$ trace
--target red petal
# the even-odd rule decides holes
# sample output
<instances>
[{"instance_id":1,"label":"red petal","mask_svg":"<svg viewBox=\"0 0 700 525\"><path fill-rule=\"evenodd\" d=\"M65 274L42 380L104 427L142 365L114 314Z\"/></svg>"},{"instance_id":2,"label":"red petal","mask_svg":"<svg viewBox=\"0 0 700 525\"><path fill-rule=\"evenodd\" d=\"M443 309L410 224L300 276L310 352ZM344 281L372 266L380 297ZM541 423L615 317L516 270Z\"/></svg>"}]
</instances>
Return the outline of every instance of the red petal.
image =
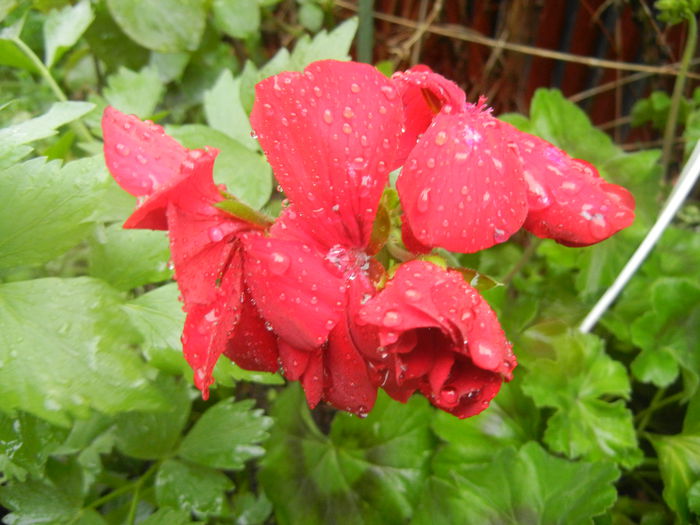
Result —
<instances>
[{"instance_id":1,"label":"red petal","mask_svg":"<svg viewBox=\"0 0 700 525\"><path fill-rule=\"evenodd\" d=\"M449 378L439 391L424 388L423 392L435 406L460 418L465 418L478 414L487 408L491 399L497 394L502 383L502 377L498 374L483 370L473 365L468 359L462 357L457 359L452 367Z\"/></svg>"},{"instance_id":2,"label":"red petal","mask_svg":"<svg viewBox=\"0 0 700 525\"><path fill-rule=\"evenodd\" d=\"M466 283L459 272L450 272L426 261L411 261L400 266L386 287L360 309L358 317L360 321L378 327L380 340L389 352L410 352L422 351L422 347L429 346L437 352L441 349L470 357L477 366L504 375L509 379L516 364L511 347L493 311L476 290ZM435 334L426 334L426 329L439 330L448 343L440 343ZM418 338L415 343L412 339L407 347L405 338L416 329Z\"/></svg>"},{"instance_id":3,"label":"red petal","mask_svg":"<svg viewBox=\"0 0 700 525\"><path fill-rule=\"evenodd\" d=\"M246 279L258 308L265 319L270 322L276 333L290 345L301 350L311 350L317 348L325 342L331 329L338 323L345 305L345 289L341 272L322 257L316 249L294 241L252 236L244 237L246 253Z\"/></svg>"},{"instance_id":4,"label":"red petal","mask_svg":"<svg viewBox=\"0 0 700 525\"><path fill-rule=\"evenodd\" d=\"M396 83L402 98L404 109L404 132L401 137L399 161L397 165L401 165L415 145L420 135L426 131L436 114L442 110L447 112L463 110L466 104L465 94L455 83L436 73L426 66L418 65L404 72L396 72L391 79Z\"/></svg>"},{"instance_id":5,"label":"red petal","mask_svg":"<svg viewBox=\"0 0 700 525\"><path fill-rule=\"evenodd\" d=\"M171 254L177 282L186 304L194 303L207 304L213 300L224 271L227 267L235 246L234 242L239 226L235 220L229 220L221 215L201 215L188 213L172 204L168 209L168 216Z\"/></svg>"},{"instance_id":6,"label":"red petal","mask_svg":"<svg viewBox=\"0 0 700 525\"><path fill-rule=\"evenodd\" d=\"M312 355L312 352L296 349L283 341L279 341L279 354L282 365L282 369L286 378L293 381L298 381L306 370Z\"/></svg>"},{"instance_id":7,"label":"red petal","mask_svg":"<svg viewBox=\"0 0 700 525\"><path fill-rule=\"evenodd\" d=\"M402 241L403 241L405 247L410 251L414 253L421 254L426 254L431 252L432 248L428 246L423 245L416 239L414 234L410 227L409 223L404 219L401 224Z\"/></svg>"},{"instance_id":8,"label":"red petal","mask_svg":"<svg viewBox=\"0 0 700 525\"><path fill-rule=\"evenodd\" d=\"M393 162L401 130L402 114L401 101L392 82L370 65L350 62L320 61L309 65L303 74L287 72L264 80L256 86L256 99L251 115L252 126L280 184L316 239L328 248L336 244L351 247L363 248L368 244L379 200Z\"/></svg>"},{"instance_id":9,"label":"red petal","mask_svg":"<svg viewBox=\"0 0 700 525\"><path fill-rule=\"evenodd\" d=\"M510 145L502 123L486 112L473 106L463 114L439 114L411 153L398 179L397 185L404 212L404 216L417 240L424 245L442 247L451 251L467 253L476 252L506 240L522 226L527 212L526 185L522 177L520 161L515 149Z\"/></svg>"},{"instance_id":10,"label":"red petal","mask_svg":"<svg viewBox=\"0 0 700 525\"><path fill-rule=\"evenodd\" d=\"M584 246L600 242L618 231L631 225L634 219L634 197L621 186L606 183L593 166L584 161L572 158L563 151L540 138L512 129L512 135L520 152L524 168L524 178L528 186L528 198L529 212L524 225L527 230L540 237L551 238L565 245Z\"/></svg>"},{"instance_id":11,"label":"red petal","mask_svg":"<svg viewBox=\"0 0 700 525\"><path fill-rule=\"evenodd\" d=\"M223 199L213 181L213 165L219 150L211 148L206 150L192 150L188 152L180 166L178 175L165 182L139 204L137 208L124 224L124 228L131 229L168 229L165 213L169 204L175 204L179 207L191 212L212 215L219 213L212 205Z\"/></svg>"},{"instance_id":12,"label":"red petal","mask_svg":"<svg viewBox=\"0 0 700 525\"><path fill-rule=\"evenodd\" d=\"M348 329L347 322L342 321L330 332L328 347L325 353L325 368L331 383L325 390L324 398L335 407L365 417L376 401L377 389L370 378L365 360L354 345Z\"/></svg>"},{"instance_id":13,"label":"red petal","mask_svg":"<svg viewBox=\"0 0 700 525\"><path fill-rule=\"evenodd\" d=\"M301 380L309 408L314 409L322 397L324 388L323 373L323 366L322 351L320 349L310 352L308 366Z\"/></svg>"},{"instance_id":14,"label":"red petal","mask_svg":"<svg viewBox=\"0 0 700 525\"><path fill-rule=\"evenodd\" d=\"M245 290L241 296L241 313L239 322L233 336L228 342L225 354L240 367L247 370L272 372L276 372L279 367L279 356L277 339L273 332L267 329L264 321L251 301L250 291Z\"/></svg>"},{"instance_id":15,"label":"red petal","mask_svg":"<svg viewBox=\"0 0 700 525\"><path fill-rule=\"evenodd\" d=\"M184 356L194 371L195 384L202 392L204 399L208 399L208 388L213 381L211 374L218 359L225 349L232 332L235 328L240 316L240 300L242 276L240 251L238 250L222 280L221 287L217 289L215 298L209 304L193 304L187 305L187 315L183 331L182 338Z\"/></svg>"},{"instance_id":16,"label":"red petal","mask_svg":"<svg viewBox=\"0 0 700 525\"><path fill-rule=\"evenodd\" d=\"M111 107L107 107L103 114L102 123L105 163L119 185L130 194L137 196L148 195L163 185L178 177L180 165L185 158L187 150L176 141L165 134L163 128L148 121L144 122L133 115L126 115Z\"/></svg>"}]
</instances>

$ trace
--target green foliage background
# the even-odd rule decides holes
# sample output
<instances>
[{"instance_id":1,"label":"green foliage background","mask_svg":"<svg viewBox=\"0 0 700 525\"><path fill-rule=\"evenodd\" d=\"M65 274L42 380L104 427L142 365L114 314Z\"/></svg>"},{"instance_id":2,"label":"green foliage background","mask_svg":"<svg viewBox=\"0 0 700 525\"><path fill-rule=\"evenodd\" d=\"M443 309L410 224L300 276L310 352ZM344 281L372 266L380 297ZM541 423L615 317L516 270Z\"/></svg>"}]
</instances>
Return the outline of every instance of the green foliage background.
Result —
<instances>
[{"instance_id":1,"label":"green foliage background","mask_svg":"<svg viewBox=\"0 0 700 525\"><path fill-rule=\"evenodd\" d=\"M168 263L168 241L162 232L121 230L135 202L109 178L101 156L99 118L105 105L164 123L168 132L188 147L211 145L221 149L214 177L252 207L275 213L280 204L270 168L250 134L249 116L256 81L284 70L299 70L318 58L347 59L358 21L334 22L331 3L324 0L297 0L298 26L284 28L274 15L278 0L80 0L0 1L0 263L0 502L6 510L3 523L142 524L232 523L381 524L489 523L494 524L653 524L697 522L700 515L700 251L696 205L690 203L592 336L580 334L574 328L612 281L654 221L667 188L661 177L656 149L627 154L556 90L539 90L533 98L529 116L504 114L503 118L596 165L607 179L630 188L638 202L636 225L594 248L574 249L524 236L476 255L456 256L455 261L508 284L485 291L513 342L521 365L486 412L463 422L433 409L422 397L403 405L382 396L366 420L320 408L310 414L297 384L288 386L276 375L246 372L223 360L215 370L216 384L210 402L200 400L181 352L182 313ZM295 39L292 52L282 48L270 57L262 39L267 31L285 31ZM656 95L637 108L637 119L663 121L663 95ZM697 102L686 104L684 122L700 122Z\"/></svg>"}]
</instances>

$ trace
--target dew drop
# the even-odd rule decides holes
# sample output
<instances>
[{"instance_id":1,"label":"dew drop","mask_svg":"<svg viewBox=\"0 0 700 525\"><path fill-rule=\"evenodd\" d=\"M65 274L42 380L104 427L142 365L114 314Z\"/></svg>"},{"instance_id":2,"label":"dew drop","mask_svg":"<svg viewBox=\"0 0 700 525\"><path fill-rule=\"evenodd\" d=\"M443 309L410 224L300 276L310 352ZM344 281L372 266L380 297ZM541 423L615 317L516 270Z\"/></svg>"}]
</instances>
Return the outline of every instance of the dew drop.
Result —
<instances>
[{"instance_id":1,"label":"dew drop","mask_svg":"<svg viewBox=\"0 0 700 525\"><path fill-rule=\"evenodd\" d=\"M281 275L285 273L289 268L290 264L290 260L288 256L284 254L277 252L272 252L271 259L269 264L270 272L276 275Z\"/></svg>"},{"instance_id":2,"label":"dew drop","mask_svg":"<svg viewBox=\"0 0 700 525\"><path fill-rule=\"evenodd\" d=\"M381 90L383 94L386 98L388 100L394 100L396 97L396 91L394 87L390 86L383 86L382 85Z\"/></svg>"},{"instance_id":3,"label":"dew drop","mask_svg":"<svg viewBox=\"0 0 700 525\"><path fill-rule=\"evenodd\" d=\"M118 143L115 147L118 154L119 154L126 157L130 154L130 149L126 146L124 144Z\"/></svg>"},{"instance_id":4,"label":"dew drop","mask_svg":"<svg viewBox=\"0 0 700 525\"><path fill-rule=\"evenodd\" d=\"M223 239L224 235L224 233L222 229L217 226L214 226L208 229L208 236L211 241L214 242L219 242Z\"/></svg>"},{"instance_id":5,"label":"dew drop","mask_svg":"<svg viewBox=\"0 0 700 525\"><path fill-rule=\"evenodd\" d=\"M356 83L352 83L350 87L351 91L354 93L359 93L361 89L359 85Z\"/></svg>"},{"instance_id":6,"label":"dew drop","mask_svg":"<svg viewBox=\"0 0 700 525\"><path fill-rule=\"evenodd\" d=\"M428 168L434 168L436 163L435 159L431 157L427 159L426 164Z\"/></svg>"},{"instance_id":7,"label":"dew drop","mask_svg":"<svg viewBox=\"0 0 700 525\"><path fill-rule=\"evenodd\" d=\"M417 204L417 208L418 212L422 213L426 213L429 209L430 199L429 195L430 193L430 188L426 188L421 191L418 197Z\"/></svg>"},{"instance_id":8,"label":"dew drop","mask_svg":"<svg viewBox=\"0 0 700 525\"><path fill-rule=\"evenodd\" d=\"M327 124L331 124L333 121L333 117L331 112L329 109L325 109L323 115L323 119Z\"/></svg>"},{"instance_id":9,"label":"dew drop","mask_svg":"<svg viewBox=\"0 0 700 525\"><path fill-rule=\"evenodd\" d=\"M497 228L494 229L494 235L493 235L495 243L500 243L504 242L509 238L507 234L504 230Z\"/></svg>"},{"instance_id":10,"label":"dew drop","mask_svg":"<svg viewBox=\"0 0 700 525\"><path fill-rule=\"evenodd\" d=\"M589 230L592 236L597 239L600 240L607 238L610 234L610 227L605 218L602 214L596 213L589 222Z\"/></svg>"},{"instance_id":11,"label":"dew drop","mask_svg":"<svg viewBox=\"0 0 700 525\"><path fill-rule=\"evenodd\" d=\"M440 391L439 398L439 402L443 405L450 407L456 406L459 400L459 397L455 388L451 387L445 387Z\"/></svg>"},{"instance_id":12,"label":"dew drop","mask_svg":"<svg viewBox=\"0 0 700 525\"><path fill-rule=\"evenodd\" d=\"M404 293L406 299L409 301L415 302L420 300L422 296L421 292L417 290L413 289L407 289Z\"/></svg>"},{"instance_id":13,"label":"dew drop","mask_svg":"<svg viewBox=\"0 0 700 525\"><path fill-rule=\"evenodd\" d=\"M320 98L322 95L322 91L319 86L314 86L313 89L315 96Z\"/></svg>"},{"instance_id":14,"label":"dew drop","mask_svg":"<svg viewBox=\"0 0 700 525\"><path fill-rule=\"evenodd\" d=\"M342 132L348 135L352 133L352 128L349 123L344 123L342 126Z\"/></svg>"},{"instance_id":15,"label":"dew drop","mask_svg":"<svg viewBox=\"0 0 700 525\"><path fill-rule=\"evenodd\" d=\"M399 325L402 320L401 315L397 312L392 310L388 310L385 314L382 321L383 326L388 327L395 327Z\"/></svg>"},{"instance_id":16,"label":"dew drop","mask_svg":"<svg viewBox=\"0 0 700 525\"><path fill-rule=\"evenodd\" d=\"M440 146L444 145L447 141L448 139L447 134L443 131L439 131L436 135L434 140L436 145Z\"/></svg>"},{"instance_id":17,"label":"dew drop","mask_svg":"<svg viewBox=\"0 0 700 525\"><path fill-rule=\"evenodd\" d=\"M354 117L354 113L352 109L348 106L346 106L343 111L343 116L346 118L350 119Z\"/></svg>"}]
</instances>

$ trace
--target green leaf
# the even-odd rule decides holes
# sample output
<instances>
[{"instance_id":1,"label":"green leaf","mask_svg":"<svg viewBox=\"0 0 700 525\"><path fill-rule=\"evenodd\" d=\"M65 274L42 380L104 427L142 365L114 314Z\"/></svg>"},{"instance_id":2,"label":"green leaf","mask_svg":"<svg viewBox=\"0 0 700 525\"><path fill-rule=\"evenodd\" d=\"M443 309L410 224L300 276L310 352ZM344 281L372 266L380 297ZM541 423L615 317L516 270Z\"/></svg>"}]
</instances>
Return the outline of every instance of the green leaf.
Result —
<instances>
[{"instance_id":1,"label":"green leaf","mask_svg":"<svg viewBox=\"0 0 700 525\"><path fill-rule=\"evenodd\" d=\"M160 81L164 84L181 78L190 59L190 54L186 53L161 53L153 51L150 56L149 67L157 73Z\"/></svg>"},{"instance_id":2,"label":"green leaf","mask_svg":"<svg viewBox=\"0 0 700 525\"><path fill-rule=\"evenodd\" d=\"M58 128L83 116L95 107L92 103L71 101L54 103L46 113L40 116L0 130L0 154L5 149L10 149L20 145L49 137L55 135Z\"/></svg>"},{"instance_id":3,"label":"green leaf","mask_svg":"<svg viewBox=\"0 0 700 525\"><path fill-rule=\"evenodd\" d=\"M257 143L251 136L252 129L247 114L240 100L240 78L234 78L229 69L223 70L216 83L212 88L204 93L204 109L208 125L215 129L226 134L251 150L259 149Z\"/></svg>"},{"instance_id":4,"label":"green leaf","mask_svg":"<svg viewBox=\"0 0 700 525\"><path fill-rule=\"evenodd\" d=\"M320 30L323 24L324 12L317 4L309 2L304 2L300 7L298 14L300 23L307 29L312 32L316 32Z\"/></svg>"},{"instance_id":5,"label":"green leaf","mask_svg":"<svg viewBox=\"0 0 700 525\"><path fill-rule=\"evenodd\" d=\"M214 176L215 182L226 185L227 191L255 209L259 209L269 200L272 190L272 175L270 166L261 155L248 149L225 134L203 125L188 125L178 127L170 126L166 127L166 131L188 148L200 148L206 146L211 146L221 150L214 165Z\"/></svg>"},{"instance_id":6,"label":"green leaf","mask_svg":"<svg viewBox=\"0 0 700 525\"><path fill-rule=\"evenodd\" d=\"M583 457L593 460L611 459L630 468L641 462L642 454L638 447L631 414L622 400L610 401L601 398L610 396L628 398L630 391L629 380L624 366L607 355L603 348L603 342L595 336L583 334L562 328L559 332L545 331L552 327L538 327L529 330L526 335L530 340L548 348L549 355L536 358L527 364L528 372L523 379L523 389L534 401L538 407L551 407L557 409L547 423L545 442L554 450L565 454L571 458Z\"/></svg>"},{"instance_id":7,"label":"green leaf","mask_svg":"<svg viewBox=\"0 0 700 525\"><path fill-rule=\"evenodd\" d=\"M66 429L54 426L27 413L20 412L12 418L0 412L0 471L7 477L14 477L23 481L28 473L35 477L41 477L45 463L49 456L65 438L67 434Z\"/></svg>"},{"instance_id":8,"label":"green leaf","mask_svg":"<svg viewBox=\"0 0 700 525\"><path fill-rule=\"evenodd\" d=\"M539 88L531 100L530 117L534 133L558 146L574 157L584 159L595 164L604 162L610 158L618 155L620 151L608 135L594 127L585 112L573 103L565 99L559 90Z\"/></svg>"},{"instance_id":9,"label":"green leaf","mask_svg":"<svg viewBox=\"0 0 700 525\"><path fill-rule=\"evenodd\" d=\"M223 32L234 38L244 38L258 32L260 24L260 11L257 0L213 0L212 6L215 25Z\"/></svg>"},{"instance_id":10,"label":"green leaf","mask_svg":"<svg viewBox=\"0 0 700 525\"><path fill-rule=\"evenodd\" d=\"M105 66L107 72L113 72L122 66L136 71L147 63L149 56L148 51L131 40L119 27L109 12L105 2L100 2L94 5L95 19L85 33L85 38L89 44L90 50Z\"/></svg>"},{"instance_id":11,"label":"green leaf","mask_svg":"<svg viewBox=\"0 0 700 525\"><path fill-rule=\"evenodd\" d=\"M700 356L697 351L697 342L700 337L700 286L691 279L668 277L657 279L647 292L647 297L651 297L651 311L647 305L646 312L633 322L631 330L633 342L643 350L632 369L640 380L649 380L662 387L676 378L670 375L676 368L664 361L663 368L650 374L648 368L640 368L640 362L645 365L651 358L657 365L662 358L658 354L650 358L649 353L657 354L661 351L671 355L683 371L685 393L688 398L695 393L700 382ZM642 371L648 374L639 375Z\"/></svg>"},{"instance_id":12,"label":"green leaf","mask_svg":"<svg viewBox=\"0 0 700 525\"><path fill-rule=\"evenodd\" d=\"M58 61L65 52L75 44L93 21L94 15L89 0L84 0L74 5L69 5L59 10L52 10L47 17L43 27L45 44L45 64L50 68Z\"/></svg>"},{"instance_id":13,"label":"green leaf","mask_svg":"<svg viewBox=\"0 0 700 525\"><path fill-rule=\"evenodd\" d=\"M140 522L140 525L188 525L195 522L190 521L190 512L183 510L175 510L174 508L161 508L149 516L144 520Z\"/></svg>"},{"instance_id":14,"label":"green leaf","mask_svg":"<svg viewBox=\"0 0 700 525\"><path fill-rule=\"evenodd\" d=\"M66 279L46 278L0 285L0 396L3 410L21 409L60 425L68 424L71 416L88 417L90 406L107 413L129 410L154 410L163 408L165 399L149 380L150 371L132 349L135 338L127 317L118 310L122 298L103 282L87 278Z\"/></svg>"},{"instance_id":15,"label":"green leaf","mask_svg":"<svg viewBox=\"0 0 700 525\"><path fill-rule=\"evenodd\" d=\"M291 70L301 71L309 64L315 61L328 59L341 60L350 60L349 50L357 30L359 20L355 17L347 20L329 32L322 30L313 37L305 36L299 39L290 57L290 62Z\"/></svg>"},{"instance_id":16,"label":"green leaf","mask_svg":"<svg viewBox=\"0 0 700 525\"><path fill-rule=\"evenodd\" d=\"M166 52L194 51L198 46L205 27L206 12L203 0L151 0L144 2L137 0L107 0L107 4L114 19L124 32L133 40L142 46L155 51Z\"/></svg>"},{"instance_id":17,"label":"green leaf","mask_svg":"<svg viewBox=\"0 0 700 525\"><path fill-rule=\"evenodd\" d=\"M0 488L0 503L12 512L3 519L5 523L15 525L27 525L37 523L65 523L76 514L80 507L75 501L71 501L66 495L50 482L42 480L32 480L22 483L12 483Z\"/></svg>"},{"instance_id":18,"label":"green leaf","mask_svg":"<svg viewBox=\"0 0 700 525\"><path fill-rule=\"evenodd\" d=\"M687 497L689 491L694 484L700 480L700 433L683 433L672 436L652 436L651 441L658 455L659 461L659 467L664 485L663 497L667 504L677 515L682 523L690 523L690 511Z\"/></svg>"},{"instance_id":19,"label":"green leaf","mask_svg":"<svg viewBox=\"0 0 700 525\"><path fill-rule=\"evenodd\" d=\"M152 115L164 92L164 87L157 72L149 67L144 68L139 72L135 72L122 67L119 71L109 77L107 86L104 91L104 95L108 103L124 113L135 114L141 118L145 118Z\"/></svg>"},{"instance_id":20,"label":"green leaf","mask_svg":"<svg viewBox=\"0 0 700 525\"><path fill-rule=\"evenodd\" d=\"M95 203L100 197L105 185L107 176L103 161L98 156L71 162L62 167L58 161L46 163L42 158L36 158L0 171L0 190L4 203L0 208L0 268L44 263L63 253L84 238L91 228Z\"/></svg>"},{"instance_id":21,"label":"green leaf","mask_svg":"<svg viewBox=\"0 0 700 525\"><path fill-rule=\"evenodd\" d=\"M115 442L116 446L123 454L140 459L161 459L169 456L175 447L189 415L191 404L188 385L169 376L163 376L159 383L163 392L168 397L169 403L167 411L159 412L138 412L132 411L116 415Z\"/></svg>"},{"instance_id":22,"label":"green leaf","mask_svg":"<svg viewBox=\"0 0 700 525\"><path fill-rule=\"evenodd\" d=\"M465 467L459 464L446 465L446 469L437 473L437 477L431 479L415 518L411 523L417 525L440 523L492 523L518 525L526 524L557 525L580 525L593 523L593 517L601 514L614 503L617 495L614 484L619 475L617 468L611 463L572 462L550 455L534 442L530 442L517 451L510 448L502 450L488 464L478 467Z\"/></svg>"},{"instance_id":23,"label":"green leaf","mask_svg":"<svg viewBox=\"0 0 700 525\"><path fill-rule=\"evenodd\" d=\"M242 469L247 460L264 455L264 450L260 445L268 436L268 430L272 424L272 420L264 415L262 410L252 408L255 403L251 400L234 403L229 399L218 403L207 410L201 417L183 440L179 449L178 455L195 463L216 468L235 470Z\"/></svg>"},{"instance_id":24,"label":"green leaf","mask_svg":"<svg viewBox=\"0 0 700 525\"><path fill-rule=\"evenodd\" d=\"M488 409L476 416L461 420L445 412L438 412L432 426L434 432L443 440L450 444L449 448L457 454L460 462L489 463L498 450L512 446L518 447L528 442L539 438L539 412L530 399L522 393L519 383L520 376L516 376L513 382L504 384L498 394L491 403ZM441 459L447 459L444 454Z\"/></svg>"},{"instance_id":25,"label":"green leaf","mask_svg":"<svg viewBox=\"0 0 700 525\"><path fill-rule=\"evenodd\" d=\"M277 520L279 524L302 523L311 525L330 523L342 524L369 523L396 524L405 523L410 517L427 471L427 462L434 445L429 426L433 412L424 399L415 396L406 406L390 400L382 394L367 418L363 420L341 412L336 413L329 437L321 433L311 419L300 388L295 385L286 390L276 401L273 412L277 426L267 446L268 452L262 462L263 467L259 476L267 495L273 503Z\"/></svg>"},{"instance_id":26,"label":"green leaf","mask_svg":"<svg viewBox=\"0 0 700 525\"><path fill-rule=\"evenodd\" d=\"M169 280L172 276L172 271L167 267L170 254L167 237L164 232L147 230L125 230L118 223L105 227L98 226L95 237L90 241L89 266L89 274L106 281L119 290L130 290L141 285Z\"/></svg>"},{"instance_id":27,"label":"green leaf","mask_svg":"<svg viewBox=\"0 0 700 525\"><path fill-rule=\"evenodd\" d=\"M233 484L227 476L214 469L177 460L167 460L160 467L156 476L155 484L156 496L159 505L190 511L201 517L213 515L221 515L225 508L225 493L233 488Z\"/></svg>"}]
</instances>

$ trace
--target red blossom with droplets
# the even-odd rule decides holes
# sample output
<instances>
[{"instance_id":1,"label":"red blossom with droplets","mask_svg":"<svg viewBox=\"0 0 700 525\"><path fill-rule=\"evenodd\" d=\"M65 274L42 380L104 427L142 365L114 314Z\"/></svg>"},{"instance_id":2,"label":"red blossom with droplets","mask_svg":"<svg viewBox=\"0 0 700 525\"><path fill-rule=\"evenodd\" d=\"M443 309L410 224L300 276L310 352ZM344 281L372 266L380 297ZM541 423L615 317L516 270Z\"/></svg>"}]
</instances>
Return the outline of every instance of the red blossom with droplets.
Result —
<instances>
[{"instance_id":1,"label":"red blossom with droplets","mask_svg":"<svg viewBox=\"0 0 700 525\"><path fill-rule=\"evenodd\" d=\"M604 182L592 165L571 157L551 144L494 118L482 99L477 105L468 104L455 84L424 68L394 75L393 79L399 85L406 112L406 120L413 123L406 131L403 140L413 145L397 183L404 211L406 242L415 246L442 247L455 252L472 253L505 241L523 226L537 236L549 238L570 246L584 246L599 242L631 224L634 218L634 201L630 193L622 187Z\"/></svg>"},{"instance_id":2,"label":"red blossom with droplets","mask_svg":"<svg viewBox=\"0 0 700 525\"><path fill-rule=\"evenodd\" d=\"M164 133L161 127L108 107L104 113L102 122L106 163L115 180L128 192L139 197L138 207L125 223L125 228L168 229L172 261L187 316L182 337L184 355L194 372L195 383L206 399L214 366L223 352L242 367L257 370L273 371L277 369L277 342L266 337L264 322L246 296L243 269L245 257L240 239L241 234L258 235L257 226L227 214L214 206L224 199L213 181L213 168L217 153L214 149L188 150ZM235 337L243 331L248 337Z\"/></svg>"},{"instance_id":3,"label":"red blossom with droplets","mask_svg":"<svg viewBox=\"0 0 700 525\"><path fill-rule=\"evenodd\" d=\"M359 311L359 322L374 326L379 330L380 347L376 350L378 358L387 364L383 387L393 398L404 402L416 391L420 391L436 406L461 418L477 414L486 408L499 389L503 380L510 380L516 363L511 347L492 310L478 292L467 283L459 272L446 270L427 261L412 261L400 265L386 287L366 303Z\"/></svg>"},{"instance_id":4,"label":"red blossom with droplets","mask_svg":"<svg viewBox=\"0 0 700 525\"><path fill-rule=\"evenodd\" d=\"M313 63L302 72L285 72L259 82L250 122L288 202L274 223L238 217L218 207L227 198L212 181L216 149L188 150L164 133L162 127L107 107L103 119L105 161L116 181L139 201L124 227L168 230L175 274L187 315L182 337L184 354L195 373L195 383L206 398L214 366L222 353L247 370L281 371L290 380L301 381L310 407L322 401L364 417L373 406L379 387L403 403L415 392L423 393L436 407L462 418L485 410L504 380L510 380L517 361L492 309L460 272L413 258L438 246L457 252L474 252L505 241L520 228L574 247L601 241L632 222L634 201L624 188L605 182L589 163L572 158L554 146L494 118L483 100L471 105L456 85L422 65L386 78L370 65L329 60ZM402 168L396 185L403 210L401 233L404 247L395 245L390 212L380 202L391 170ZM389 280L380 259L394 272Z\"/></svg>"}]
</instances>

